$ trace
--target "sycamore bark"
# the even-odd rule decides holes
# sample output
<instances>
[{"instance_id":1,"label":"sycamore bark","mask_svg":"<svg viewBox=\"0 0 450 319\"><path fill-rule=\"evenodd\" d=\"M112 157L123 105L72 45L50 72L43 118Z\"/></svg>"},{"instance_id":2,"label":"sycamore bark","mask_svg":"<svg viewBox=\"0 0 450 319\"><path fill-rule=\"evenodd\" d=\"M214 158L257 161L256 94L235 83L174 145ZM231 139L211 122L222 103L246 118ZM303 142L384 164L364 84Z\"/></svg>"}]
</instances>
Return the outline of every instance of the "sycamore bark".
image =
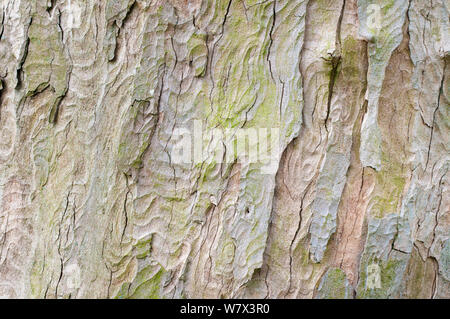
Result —
<instances>
[{"instance_id":1,"label":"sycamore bark","mask_svg":"<svg viewBox=\"0 0 450 319\"><path fill-rule=\"evenodd\" d=\"M0 297L14 298L450 298L449 92L449 1L395 0L32 0L0 0ZM280 148L274 153L275 171L264 171L262 164L232 153L213 135L214 129L230 130L232 136L242 129L278 128ZM201 160L182 163L173 160L173 151L180 143L179 130L191 131L201 122Z\"/></svg>"}]
</instances>

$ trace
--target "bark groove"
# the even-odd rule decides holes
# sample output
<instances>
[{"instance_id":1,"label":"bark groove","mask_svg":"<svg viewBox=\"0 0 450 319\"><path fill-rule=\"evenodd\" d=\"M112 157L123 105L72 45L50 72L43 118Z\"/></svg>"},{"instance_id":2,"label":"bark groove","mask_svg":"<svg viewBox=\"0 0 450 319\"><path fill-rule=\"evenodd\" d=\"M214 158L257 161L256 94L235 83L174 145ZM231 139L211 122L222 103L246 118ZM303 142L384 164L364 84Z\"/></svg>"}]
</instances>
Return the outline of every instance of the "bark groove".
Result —
<instances>
[{"instance_id":1,"label":"bark groove","mask_svg":"<svg viewBox=\"0 0 450 319\"><path fill-rule=\"evenodd\" d=\"M265 0L62 0L50 1L0 0L0 297L15 298L450 298L450 199L449 192L450 32L448 0ZM241 145L235 140L244 132L249 135L270 132L272 167L233 150L243 147L263 147L268 141ZM176 155L181 145L193 151L191 161L179 161Z\"/></svg>"}]
</instances>

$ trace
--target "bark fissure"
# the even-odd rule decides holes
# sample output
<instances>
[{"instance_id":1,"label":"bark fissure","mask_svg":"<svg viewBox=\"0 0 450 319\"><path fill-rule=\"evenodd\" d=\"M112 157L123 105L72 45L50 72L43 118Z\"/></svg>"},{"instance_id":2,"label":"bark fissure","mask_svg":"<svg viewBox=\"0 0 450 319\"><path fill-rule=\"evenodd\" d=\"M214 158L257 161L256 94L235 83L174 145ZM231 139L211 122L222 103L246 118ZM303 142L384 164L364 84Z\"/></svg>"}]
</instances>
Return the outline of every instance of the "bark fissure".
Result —
<instances>
[{"instance_id":1,"label":"bark fissure","mask_svg":"<svg viewBox=\"0 0 450 319\"><path fill-rule=\"evenodd\" d=\"M50 1L39 3L5 1L0 11L0 297L17 298L446 298L450 296L448 195L449 137L448 112L448 13L443 1L288 0L140 1ZM379 288L370 289L374 272L380 276ZM247 153L255 146L256 158Z\"/></svg>"}]
</instances>

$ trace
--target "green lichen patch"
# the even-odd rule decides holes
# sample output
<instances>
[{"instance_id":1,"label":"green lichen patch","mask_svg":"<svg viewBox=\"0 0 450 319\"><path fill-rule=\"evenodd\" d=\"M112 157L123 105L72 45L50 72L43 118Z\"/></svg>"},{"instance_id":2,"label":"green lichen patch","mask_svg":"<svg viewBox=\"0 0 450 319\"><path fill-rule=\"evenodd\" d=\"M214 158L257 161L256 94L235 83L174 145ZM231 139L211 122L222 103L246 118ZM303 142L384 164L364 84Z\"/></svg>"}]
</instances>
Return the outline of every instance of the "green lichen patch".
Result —
<instances>
[{"instance_id":1,"label":"green lichen patch","mask_svg":"<svg viewBox=\"0 0 450 319\"><path fill-rule=\"evenodd\" d=\"M348 281L345 274L341 269L337 268L332 268L327 271L323 277L319 285L317 293L316 298L323 299L347 299L352 297L353 290Z\"/></svg>"}]
</instances>

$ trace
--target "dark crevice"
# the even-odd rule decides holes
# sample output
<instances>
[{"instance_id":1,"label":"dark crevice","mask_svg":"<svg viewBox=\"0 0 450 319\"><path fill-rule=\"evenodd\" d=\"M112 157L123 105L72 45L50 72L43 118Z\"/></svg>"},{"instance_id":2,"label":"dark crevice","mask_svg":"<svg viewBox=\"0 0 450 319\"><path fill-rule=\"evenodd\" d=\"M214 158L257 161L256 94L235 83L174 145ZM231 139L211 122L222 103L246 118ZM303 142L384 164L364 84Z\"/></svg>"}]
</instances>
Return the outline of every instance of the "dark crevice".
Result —
<instances>
[{"instance_id":1,"label":"dark crevice","mask_svg":"<svg viewBox=\"0 0 450 319\"><path fill-rule=\"evenodd\" d=\"M60 39L63 46L64 46L64 30L61 23L61 17L62 15L60 10L58 8L58 15L56 23L60 32L61 32L61 37Z\"/></svg>"},{"instance_id":2,"label":"dark crevice","mask_svg":"<svg viewBox=\"0 0 450 319\"><path fill-rule=\"evenodd\" d=\"M282 117L282 108L283 102L285 91L285 82L283 82L280 78L280 82L282 83L282 89L280 101L279 106L279 111L280 121Z\"/></svg>"},{"instance_id":3,"label":"dark crevice","mask_svg":"<svg viewBox=\"0 0 450 319\"><path fill-rule=\"evenodd\" d=\"M345 11L346 1L347 0L344 0L343 3L338 21L336 35L336 40L335 42L337 50L339 53L340 56L341 52L342 46L341 48L342 42L341 35L342 23Z\"/></svg>"},{"instance_id":4,"label":"dark crevice","mask_svg":"<svg viewBox=\"0 0 450 319\"><path fill-rule=\"evenodd\" d=\"M444 92L443 91L444 87L445 75L447 63L445 63L442 76L438 97L437 106L434 111L433 116L430 138L428 148L426 165L425 166L425 170L428 166L430 158L430 154L434 132L435 124L436 114L440 106L441 95L442 96Z\"/></svg>"},{"instance_id":5,"label":"dark crevice","mask_svg":"<svg viewBox=\"0 0 450 319\"><path fill-rule=\"evenodd\" d=\"M70 63L66 72L66 83L63 91L56 98L52 106L49 116L49 123L54 124L57 122L58 117L61 103L67 94L71 77L73 68L72 61L68 47L65 46L64 41L64 31L61 22L61 12L58 8L58 13L57 26L61 35L60 39L62 47L65 49L66 57Z\"/></svg>"},{"instance_id":6,"label":"dark crevice","mask_svg":"<svg viewBox=\"0 0 450 319\"><path fill-rule=\"evenodd\" d=\"M20 90L22 87L24 75L23 77L23 66L27 57L28 53L29 46L30 40L28 36L27 37L23 53L18 65L16 72L16 80L17 78L16 90Z\"/></svg>"},{"instance_id":7,"label":"dark crevice","mask_svg":"<svg viewBox=\"0 0 450 319\"><path fill-rule=\"evenodd\" d=\"M44 92L49 89L53 91L54 93L54 88L51 86L49 82L45 82L38 85L38 86L35 90L29 91L20 99L18 103L17 109L18 119L21 116L25 103L34 97Z\"/></svg>"},{"instance_id":8,"label":"dark crevice","mask_svg":"<svg viewBox=\"0 0 450 319\"><path fill-rule=\"evenodd\" d=\"M273 74L271 61L270 58L271 50L273 43L273 33L276 21L276 0L274 0L273 5L273 15L271 28L269 32L269 36L270 40L268 49L267 60L269 64L269 69L272 79L275 81Z\"/></svg>"},{"instance_id":9,"label":"dark crevice","mask_svg":"<svg viewBox=\"0 0 450 319\"><path fill-rule=\"evenodd\" d=\"M177 31L178 21L179 19L178 16L174 26L173 27L173 32L170 38L171 45L173 53L174 53L175 61L175 62L172 69L171 74L173 74L177 66L179 61L177 52L175 48L174 39L174 37Z\"/></svg>"},{"instance_id":10,"label":"dark crevice","mask_svg":"<svg viewBox=\"0 0 450 319\"><path fill-rule=\"evenodd\" d=\"M327 113L324 122L327 133L328 131L327 123L330 115L332 98L333 96L333 92L340 64L341 64L341 44L342 40L341 39L341 35L342 23L345 11L346 0L344 0L342 6L340 14L337 25L336 33L335 46L335 51L331 54L324 60L331 64L330 78L328 90L327 109Z\"/></svg>"},{"instance_id":11,"label":"dark crevice","mask_svg":"<svg viewBox=\"0 0 450 319\"><path fill-rule=\"evenodd\" d=\"M121 237L121 242L123 242L123 241L128 224L128 213L127 209L128 197L131 192L128 179L128 176L124 173L126 184L127 191L126 191L124 203L123 207L124 211L124 213L125 225L124 225Z\"/></svg>"},{"instance_id":12,"label":"dark crevice","mask_svg":"<svg viewBox=\"0 0 450 319\"><path fill-rule=\"evenodd\" d=\"M114 47L112 56L108 58L108 61L112 63L116 62L119 50L120 50L120 42L119 40L123 29L129 20L131 16L134 9L138 7L136 1L133 1L133 2L127 9L125 16L122 20L116 19L115 19L111 22L110 23L110 27L117 30L114 32L116 33L114 43ZM125 36L124 39L125 41Z\"/></svg>"},{"instance_id":13,"label":"dark crevice","mask_svg":"<svg viewBox=\"0 0 450 319\"><path fill-rule=\"evenodd\" d=\"M295 250L294 245L295 242L301 229L303 220L302 215L304 203L305 198L308 193L308 192L313 181L311 181L307 186L303 195L301 199L300 206L298 214L299 220L297 228L293 238L290 244L289 251L289 256L290 260L289 263L289 287L287 291L288 295L291 291L292 287L292 275L293 269L292 269L294 250Z\"/></svg>"},{"instance_id":14,"label":"dark crevice","mask_svg":"<svg viewBox=\"0 0 450 319\"><path fill-rule=\"evenodd\" d=\"M17 81L16 85L16 89L19 90L22 88L23 76L23 66L27 58L28 54L29 46L30 42L29 33L30 28L33 22L33 18L31 16L30 19L26 29L25 35L26 39L24 45L24 46L21 57L20 57L16 71L16 77Z\"/></svg>"},{"instance_id":15,"label":"dark crevice","mask_svg":"<svg viewBox=\"0 0 450 319\"><path fill-rule=\"evenodd\" d=\"M3 35L4 29L5 13L6 12L2 11L2 15L0 23L0 40L1 40Z\"/></svg>"},{"instance_id":16,"label":"dark crevice","mask_svg":"<svg viewBox=\"0 0 450 319\"><path fill-rule=\"evenodd\" d=\"M6 89L6 83L2 77L0 77L0 112L1 110L3 97L3 94ZM0 120L1 118L1 112L0 113Z\"/></svg>"},{"instance_id":17,"label":"dark crevice","mask_svg":"<svg viewBox=\"0 0 450 319\"><path fill-rule=\"evenodd\" d=\"M326 130L328 134L328 129L327 124L330 114L332 98L335 84L338 73L339 67L341 63L341 58L340 54L338 55L331 54L329 59L325 60L330 63L332 68L330 72L330 78L328 90L327 109L327 113L324 122Z\"/></svg>"},{"instance_id":18,"label":"dark crevice","mask_svg":"<svg viewBox=\"0 0 450 319\"><path fill-rule=\"evenodd\" d=\"M208 62L207 64L207 68L209 71L211 82L212 84L211 89L209 94L209 98L211 105L211 109L212 107L212 94L215 88L215 83L212 70L213 70L213 63L214 55L216 48L217 44L220 42L223 37L224 33L225 25L227 21L228 17L230 13L231 7L233 0L229 0L226 11L221 27L221 32L219 38L214 43L211 52L209 62L210 66L208 67ZM209 55L209 48L208 50L208 57ZM212 108L211 113L212 115L213 110ZM208 40L207 42L207 48L208 46Z\"/></svg>"},{"instance_id":19,"label":"dark crevice","mask_svg":"<svg viewBox=\"0 0 450 319\"><path fill-rule=\"evenodd\" d=\"M50 16L51 14L51 12L55 6L56 2L56 0L48 0L47 2L47 6L46 10L49 14Z\"/></svg>"}]
</instances>

